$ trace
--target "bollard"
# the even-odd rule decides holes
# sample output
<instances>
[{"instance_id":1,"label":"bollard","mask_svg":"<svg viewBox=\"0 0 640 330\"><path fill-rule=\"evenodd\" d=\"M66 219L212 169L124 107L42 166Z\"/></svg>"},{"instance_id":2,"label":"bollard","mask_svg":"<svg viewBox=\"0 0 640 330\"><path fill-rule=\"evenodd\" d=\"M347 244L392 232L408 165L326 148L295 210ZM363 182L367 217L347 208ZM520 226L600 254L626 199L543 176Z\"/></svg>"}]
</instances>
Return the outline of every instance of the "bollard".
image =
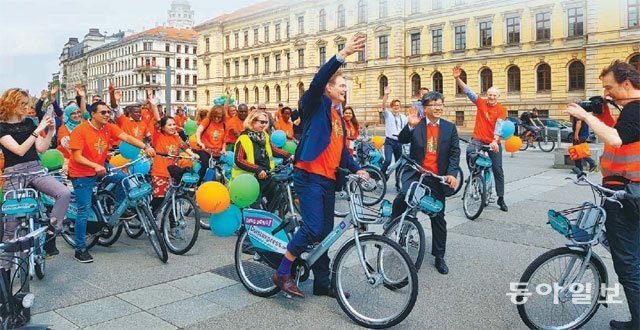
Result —
<instances>
[{"instance_id":1,"label":"bollard","mask_svg":"<svg viewBox=\"0 0 640 330\"><path fill-rule=\"evenodd\" d=\"M561 148L562 139L561 138L561 127L558 127L557 136L557 148ZM547 129L546 127L545 130Z\"/></svg>"}]
</instances>

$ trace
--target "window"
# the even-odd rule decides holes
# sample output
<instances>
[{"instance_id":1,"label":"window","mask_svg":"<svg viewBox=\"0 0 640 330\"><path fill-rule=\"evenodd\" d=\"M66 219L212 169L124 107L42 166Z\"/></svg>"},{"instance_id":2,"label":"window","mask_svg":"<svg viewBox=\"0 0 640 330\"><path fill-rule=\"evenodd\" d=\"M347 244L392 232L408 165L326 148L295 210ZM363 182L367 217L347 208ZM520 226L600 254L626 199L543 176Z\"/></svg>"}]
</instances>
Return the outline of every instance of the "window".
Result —
<instances>
[{"instance_id":1,"label":"window","mask_svg":"<svg viewBox=\"0 0 640 330\"><path fill-rule=\"evenodd\" d=\"M297 20L298 22L298 34L304 34L304 16L298 16Z\"/></svg>"},{"instance_id":2,"label":"window","mask_svg":"<svg viewBox=\"0 0 640 330\"><path fill-rule=\"evenodd\" d=\"M517 110L508 110L507 112L507 116L510 117L515 118L519 118L519 115Z\"/></svg>"},{"instance_id":3,"label":"window","mask_svg":"<svg viewBox=\"0 0 640 330\"><path fill-rule=\"evenodd\" d=\"M536 70L537 74L537 92L547 92L551 91L551 67L547 64L540 64Z\"/></svg>"},{"instance_id":4,"label":"window","mask_svg":"<svg viewBox=\"0 0 640 330\"><path fill-rule=\"evenodd\" d=\"M388 14L387 8L388 10L387 1L388 0L379 0L379 18L386 18Z\"/></svg>"},{"instance_id":5,"label":"window","mask_svg":"<svg viewBox=\"0 0 640 330\"><path fill-rule=\"evenodd\" d=\"M412 14L419 13L420 11L420 0L411 0L411 12Z\"/></svg>"},{"instance_id":6,"label":"window","mask_svg":"<svg viewBox=\"0 0 640 330\"><path fill-rule=\"evenodd\" d=\"M253 30L253 34L254 38L253 44L256 45L259 43L259 30L260 29L256 28Z\"/></svg>"},{"instance_id":7,"label":"window","mask_svg":"<svg viewBox=\"0 0 640 330\"><path fill-rule=\"evenodd\" d=\"M192 67L194 70L197 69L197 61L198 60L194 59L192 61Z\"/></svg>"},{"instance_id":8,"label":"window","mask_svg":"<svg viewBox=\"0 0 640 330\"><path fill-rule=\"evenodd\" d=\"M197 85L197 75L194 75L193 78L193 85ZM194 97L195 99L195 95L196 95L194 91Z\"/></svg>"},{"instance_id":9,"label":"window","mask_svg":"<svg viewBox=\"0 0 640 330\"><path fill-rule=\"evenodd\" d=\"M479 26L480 34L480 47L491 47L492 43L492 22L481 22Z\"/></svg>"},{"instance_id":10,"label":"window","mask_svg":"<svg viewBox=\"0 0 640 330\"><path fill-rule=\"evenodd\" d=\"M258 57L254 57L254 74L259 74L259 59Z\"/></svg>"},{"instance_id":11,"label":"window","mask_svg":"<svg viewBox=\"0 0 640 330\"><path fill-rule=\"evenodd\" d=\"M181 53L181 45L176 45L176 53Z\"/></svg>"},{"instance_id":12,"label":"window","mask_svg":"<svg viewBox=\"0 0 640 330\"><path fill-rule=\"evenodd\" d=\"M239 48L239 33L234 33L234 39L235 43L234 44L234 48Z\"/></svg>"},{"instance_id":13,"label":"window","mask_svg":"<svg viewBox=\"0 0 640 330\"><path fill-rule=\"evenodd\" d=\"M508 92L513 93L519 93L521 90L520 75L520 71L519 67L515 66L511 66L508 70L507 72L508 84Z\"/></svg>"},{"instance_id":14,"label":"window","mask_svg":"<svg viewBox=\"0 0 640 330\"><path fill-rule=\"evenodd\" d=\"M440 72L436 71L433 75L432 79L433 81L433 90L439 92L439 93L443 93L443 76Z\"/></svg>"},{"instance_id":15,"label":"window","mask_svg":"<svg viewBox=\"0 0 640 330\"><path fill-rule=\"evenodd\" d=\"M455 50L462 50L466 49L466 26L462 25L464 26L457 26L454 28L455 40Z\"/></svg>"},{"instance_id":16,"label":"window","mask_svg":"<svg viewBox=\"0 0 640 330\"><path fill-rule=\"evenodd\" d=\"M235 88L234 90L235 100L239 101L238 102L239 104L240 98L240 93L238 88Z\"/></svg>"},{"instance_id":17,"label":"window","mask_svg":"<svg viewBox=\"0 0 640 330\"><path fill-rule=\"evenodd\" d=\"M249 43L249 31L247 30L248 31L244 31L244 47L248 47Z\"/></svg>"},{"instance_id":18,"label":"window","mask_svg":"<svg viewBox=\"0 0 640 330\"><path fill-rule=\"evenodd\" d=\"M280 41L281 37L280 36L280 25L279 23L275 25L275 41Z\"/></svg>"},{"instance_id":19,"label":"window","mask_svg":"<svg viewBox=\"0 0 640 330\"><path fill-rule=\"evenodd\" d=\"M326 29L326 13L324 9L321 9L319 13L319 31L325 31Z\"/></svg>"},{"instance_id":20,"label":"window","mask_svg":"<svg viewBox=\"0 0 640 330\"><path fill-rule=\"evenodd\" d=\"M388 56L388 36L380 36L379 39L379 58L387 58Z\"/></svg>"},{"instance_id":21,"label":"window","mask_svg":"<svg viewBox=\"0 0 640 330\"><path fill-rule=\"evenodd\" d=\"M166 52L170 52L170 45L171 44L167 43L165 45L165 50ZM206 43L208 40L208 38L206 38L205 41Z\"/></svg>"},{"instance_id":22,"label":"window","mask_svg":"<svg viewBox=\"0 0 640 330\"><path fill-rule=\"evenodd\" d=\"M364 48L363 50L358 52L358 62L362 62L366 61L366 51Z\"/></svg>"},{"instance_id":23,"label":"window","mask_svg":"<svg viewBox=\"0 0 640 330\"><path fill-rule=\"evenodd\" d=\"M467 81L467 76L465 71L463 70L461 70L460 78L466 85ZM456 94L458 95L463 94L463 90L456 84Z\"/></svg>"},{"instance_id":24,"label":"window","mask_svg":"<svg viewBox=\"0 0 640 330\"><path fill-rule=\"evenodd\" d=\"M358 1L357 9L358 17L358 23L365 23L367 20L367 13L366 2L365 0L362 0Z\"/></svg>"},{"instance_id":25,"label":"window","mask_svg":"<svg viewBox=\"0 0 640 330\"><path fill-rule=\"evenodd\" d=\"M421 37L420 33L412 33L411 36L411 55L419 55L420 53L420 41Z\"/></svg>"},{"instance_id":26,"label":"window","mask_svg":"<svg viewBox=\"0 0 640 330\"><path fill-rule=\"evenodd\" d=\"M281 56L280 54L276 54L275 57L275 72L280 72L281 70Z\"/></svg>"},{"instance_id":27,"label":"window","mask_svg":"<svg viewBox=\"0 0 640 330\"><path fill-rule=\"evenodd\" d=\"M298 52L298 68L304 68L304 49L299 49Z\"/></svg>"},{"instance_id":28,"label":"window","mask_svg":"<svg viewBox=\"0 0 640 330\"><path fill-rule=\"evenodd\" d=\"M181 60L182 59L178 58L176 60L176 66L177 68L181 68L182 67L181 64Z\"/></svg>"},{"instance_id":29,"label":"window","mask_svg":"<svg viewBox=\"0 0 640 330\"><path fill-rule=\"evenodd\" d=\"M185 69L189 69L190 67L188 59L185 59L184 65L185 63Z\"/></svg>"},{"instance_id":30,"label":"window","mask_svg":"<svg viewBox=\"0 0 640 330\"><path fill-rule=\"evenodd\" d=\"M538 116L541 118L549 118L549 110L544 110L538 109ZM553 122L547 122L547 126L552 127L556 127L557 124Z\"/></svg>"},{"instance_id":31,"label":"window","mask_svg":"<svg viewBox=\"0 0 640 330\"><path fill-rule=\"evenodd\" d=\"M269 103L270 101L270 91L268 86L265 86L264 89L265 103Z\"/></svg>"},{"instance_id":32,"label":"window","mask_svg":"<svg viewBox=\"0 0 640 330\"><path fill-rule=\"evenodd\" d=\"M171 66L170 65L170 59L171 58L167 57L165 59L165 67Z\"/></svg>"},{"instance_id":33,"label":"window","mask_svg":"<svg viewBox=\"0 0 640 330\"><path fill-rule=\"evenodd\" d=\"M442 51L442 29L434 29L436 30L432 30L432 53L441 53Z\"/></svg>"},{"instance_id":34,"label":"window","mask_svg":"<svg viewBox=\"0 0 640 330\"><path fill-rule=\"evenodd\" d=\"M210 77L210 65L211 64L207 63L205 65L205 75L206 79L209 79Z\"/></svg>"},{"instance_id":35,"label":"window","mask_svg":"<svg viewBox=\"0 0 640 330\"><path fill-rule=\"evenodd\" d=\"M287 68L287 70L290 70L291 60L290 52L286 52Z\"/></svg>"},{"instance_id":36,"label":"window","mask_svg":"<svg viewBox=\"0 0 640 330\"><path fill-rule=\"evenodd\" d=\"M548 41L550 37L550 24L551 26L550 17L550 13L540 13L536 15L536 41Z\"/></svg>"},{"instance_id":37,"label":"window","mask_svg":"<svg viewBox=\"0 0 640 330\"><path fill-rule=\"evenodd\" d=\"M259 91L258 87L254 87L254 101L255 103L259 103L260 102L259 97Z\"/></svg>"},{"instance_id":38,"label":"window","mask_svg":"<svg viewBox=\"0 0 640 330\"><path fill-rule=\"evenodd\" d=\"M382 98L384 95L384 90L388 85L388 79L386 76L382 75L379 79L379 98Z\"/></svg>"},{"instance_id":39,"label":"window","mask_svg":"<svg viewBox=\"0 0 640 330\"><path fill-rule=\"evenodd\" d=\"M345 26L345 9L343 5L339 5L337 11L337 28L341 28Z\"/></svg>"},{"instance_id":40,"label":"window","mask_svg":"<svg viewBox=\"0 0 640 330\"><path fill-rule=\"evenodd\" d=\"M182 101L182 94L180 90L177 90L176 93L176 100L178 101Z\"/></svg>"},{"instance_id":41,"label":"window","mask_svg":"<svg viewBox=\"0 0 640 330\"><path fill-rule=\"evenodd\" d=\"M420 89L421 85L421 79L419 75L418 74L414 74L411 78L411 95L414 96L418 96L419 94Z\"/></svg>"},{"instance_id":42,"label":"window","mask_svg":"<svg viewBox=\"0 0 640 330\"><path fill-rule=\"evenodd\" d=\"M248 59L244 59L244 73L245 75L249 75L249 61Z\"/></svg>"},{"instance_id":43,"label":"window","mask_svg":"<svg viewBox=\"0 0 640 330\"><path fill-rule=\"evenodd\" d=\"M585 86L585 68L581 61L573 61L569 66L569 90L584 90Z\"/></svg>"},{"instance_id":44,"label":"window","mask_svg":"<svg viewBox=\"0 0 640 330\"><path fill-rule=\"evenodd\" d=\"M481 93L486 93L489 88L493 85L492 78L492 71L488 68L484 68L486 69L482 69L480 73Z\"/></svg>"},{"instance_id":45,"label":"window","mask_svg":"<svg viewBox=\"0 0 640 330\"><path fill-rule=\"evenodd\" d=\"M290 23L291 22L287 21L286 26L286 38L289 39L290 37Z\"/></svg>"},{"instance_id":46,"label":"window","mask_svg":"<svg viewBox=\"0 0 640 330\"><path fill-rule=\"evenodd\" d=\"M269 26L264 26L264 40L267 44L269 41Z\"/></svg>"},{"instance_id":47,"label":"window","mask_svg":"<svg viewBox=\"0 0 640 330\"><path fill-rule=\"evenodd\" d=\"M226 76L229 77L230 77L231 72L230 71L230 62L226 62L225 64L226 72Z\"/></svg>"},{"instance_id":48,"label":"window","mask_svg":"<svg viewBox=\"0 0 640 330\"><path fill-rule=\"evenodd\" d=\"M189 75L185 75L185 77L184 81L185 85L189 85Z\"/></svg>"},{"instance_id":49,"label":"window","mask_svg":"<svg viewBox=\"0 0 640 330\"><path fill-rule=\"evenodd\" d=\"M629 63L635 67L639 72L640 70L640 54L638 54L630 58Z\"/></svg>"},{"instance_id":50,"label":"window","mask_svg":"<svg viewBox=\"0 0 640 330\"><path fill-rule=\"evenodd\" d=\"M189 52L189 46L187 45L185 45L185 54L188 54Z\"/></svg>"},{"instance_id":51,"label":"window","mask_svg":"<svg viewBox=\"0 0 640 330\"><path fill-rule=\"evenodd\" d=\"M239 66L240 68L239 60L235 60L234 63L234 74L235 76L239 76Z\"/></svg>"},{"instance_id":52,"label":"window","mask_svg":"<svg viewBox=\"0 0 640 330\"><path fill-rule=\"evenodd\" d=\"M244 102L249 103L249 89L245 87L244 90Z\"/></svg>"},{"instance_id":53,"label":"window","mask_svg":"<svg viewBox=\"0 0 640 330\"><path fill-rule=\"evenodd\" d=\"M512 18L507 18L506 22L507 28L507 44L511 45L518 44L520 41L520 18L518 17L510 17Z\"/></svg>"},{"instance_id":54,"label":"window","mask_svg":"<svg viewBox=\"0 0 640 330\"><path fill-rule=\"evenodd\" d=\"M275 94L276 92L275 97L276 97L275 101L277 102L280 102L281 100L281 89L279 85L276 85L275 88Z\"/></svg>"},{"instance_id":55,"label":"window","mask_svg":"<svg viewBox=\"0 0 640 330\"><path fill-rule=\"evenodd\" d=\"M304 86L304 85L301 81L298 85L299 97L300 98L302 97L305 91Z\"/></svg>"},{"instance_id":56,"label":"window","mask_svg":"<svg viewBox=\"0 0 640 330\"><path fill-rule=\"evenodd\" d=\"M269 56L264 56L264 73L269 73L270 71L270 60Z\"/></svg>"},{"instance_id":57,"label":"window","mask_svg":"<svg viewBox=\"0 0 640 330\"><path fill-rule=\"evenodd\" d=\"M197 54L197 48L195 45L193 48L192 54L195 54L193 55ZM194 95L194 100L195 98L195 93Z\"/></svg>"},{"instance_id":58,"label":"window","mask_svg":"<svg viewBox=\"0 0 640 330\"><path fill-rule=\"evenodd\" d=\"M455 121L456 126L464 126L464 111L456 111L456 123Z\"/></svg>"},{"instance_id":59,"label":"window","mask_svg":"<svg viewBox=\"0 0 640 330\"><path fill-rule=\"evenodd\" d=\"M210 94L209 90L205 90L206 104L206 105L210 105Z\"/></svg>"},{"instance_id":60,"label":"window","mask_svg":"<svg viewBox=\"0 0 640 330\"><path fill-rule=\"evenodd\" d=\"M153 43L151 42L144 42L143 45L143 50L146 51L151 51L153 47Z\"/></svg>"},{"instance_id":61,"label":"window","mask_svg":"<svg viewBox=\"0 0 640 330\"><path fill-rule=\"evenodd\" d=\"M319 65L322 66L325 62L326 64L326 48L325 46L321 46L320 48L319 46Z\"/></svg>"},{"instance_id":62,"label":"window","mask_svg":"<svg viewBox=\"0 0 640 330\"><path fill-rule=\"evenodd\" d=\"M190 93L189 91L185 91L185 96L184 94L185 98L185 101L190 101Z\"/></svg>"},{"instance_id":63,"label":"window","mask_svg":"<svg viewBox=\"0 0 640 330\"><path fill-rule=\"evenodd\" d=\"M630 28L639 26L640 18L640 0L628 0L627 8L628 10L628 27Z\"/></svg>"},{"instance_id":64,"label":"window","mask_svg":"<svg viewBox=\"0 0 640 330\"><path fill-rule=\"evenodd\" d=\"M569 8L568 11L568 37L577 36L583 36L583 19L584 21L583 12L583 8Z\"/></svg>"}]
</instances>

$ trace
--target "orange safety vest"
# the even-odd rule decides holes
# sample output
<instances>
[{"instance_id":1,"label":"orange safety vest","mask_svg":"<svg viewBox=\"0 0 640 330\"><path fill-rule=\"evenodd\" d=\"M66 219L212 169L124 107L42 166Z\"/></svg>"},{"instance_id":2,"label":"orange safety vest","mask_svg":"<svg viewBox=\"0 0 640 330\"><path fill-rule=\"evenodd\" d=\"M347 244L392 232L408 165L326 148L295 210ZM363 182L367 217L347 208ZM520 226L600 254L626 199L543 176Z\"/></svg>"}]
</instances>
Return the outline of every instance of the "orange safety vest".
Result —
<instances>
[{"instance_id":1,"label":"orange safety vest","mask_svg":"<svg viewBox=\"0 0 640 330\"><path fill-rule=\"evenodd\" d=\"M605 144L603 154L600 162L602 174L604 178L611 176L619 176L634 182L640 182L640 141L624 145L619 148L614 148L613 146Z\"/></svg>"}]
</instances>

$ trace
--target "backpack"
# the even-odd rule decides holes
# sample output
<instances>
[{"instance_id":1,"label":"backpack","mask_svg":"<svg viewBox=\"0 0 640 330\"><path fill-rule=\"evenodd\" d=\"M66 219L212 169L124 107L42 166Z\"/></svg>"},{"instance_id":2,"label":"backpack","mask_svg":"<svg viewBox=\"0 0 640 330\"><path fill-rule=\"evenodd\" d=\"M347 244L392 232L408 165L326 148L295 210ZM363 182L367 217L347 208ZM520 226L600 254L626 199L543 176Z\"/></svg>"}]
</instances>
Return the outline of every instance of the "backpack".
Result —
<instances>
[{"instance_id":1,"label":"backpack","mask_svg":"<svg viewBox=\"0 0 640 330\"><path fill-rule=\"evenodd\" d=\"M521 122L527 122L530 117L530 116L529 112L526 111L522 113L519 118Z\"/></svg>"}]
</instances>

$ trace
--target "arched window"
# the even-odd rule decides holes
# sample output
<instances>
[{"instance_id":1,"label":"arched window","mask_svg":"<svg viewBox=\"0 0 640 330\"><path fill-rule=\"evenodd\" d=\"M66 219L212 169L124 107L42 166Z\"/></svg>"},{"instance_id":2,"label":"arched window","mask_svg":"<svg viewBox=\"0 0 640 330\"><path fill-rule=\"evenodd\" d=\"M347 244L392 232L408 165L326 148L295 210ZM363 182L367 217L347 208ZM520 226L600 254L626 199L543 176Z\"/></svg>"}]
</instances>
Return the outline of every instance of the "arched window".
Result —
<instances>
[{"instance_id":1,"label":"arched window","mask_svg":"<svg viewBox=\"0 0 640 330\"><path fill-rule=\"evenodd\" d=\"M520 75L520 71L519 67L515 66L511 66L508 70L507 72L508 84L508 92L517 93L519 93L521 90Z\"/></svg>"},{"instance_id":2,"label":"arched window","mask_svg":"<svg viewBox=\"0 0 640 330\"><path fill-rule=\"evenodd\" d=\"M384 75L379 78L379 96L381 99L384 95L384 90L387 85L388 87L388 78Z\"/></svg>"},{"instance_id":3,"label":"arched window","mask_svg":"<svg viewBox=\"0 0 640 330\"><path fill-rule=\"evenodd\" d=\"M489 68L485 68L481 70L480 75L481 89L481 93L486 93L489 88L493 86L492 77L492 72Z\"/></svg>"},{"instance_id":4,"label":"arched window","mask_svg":"<svg viewBox=\"0 0 640 330\"><path fill-rule=\"evenodd\" d=\"M266 86L264 87L265 103L269 103L270 101L270 90L268 86Z\"/></svg>"},{"instance_id":5,"label":"arched window","mask_svg":"<svg viewBox=\"0 0 640 330\"><path fill-rule=\"evenodd\" d=\"M205 90L206 103L204 104L209 105L210 105L210 92L209 90Z\"/></svg>"},{"instance_id":6,"label":"arched window","mask_svg":"<svg viewBox=\"0 0 640 330\"><path fill-rule=\"evenodd\" d=\"M304 93L305 92L304 85L302 82L299 82L298 84L299 98L302 98L302 96Z\"/></svg>"},{"instance_id":7,"label":"arched window","mask_svg":"<svg viewBox=\"0 0 640 330\"><path fill-rule=\"evenodd\" d=\"M581 61L573 61L569 66L569 90L584 90L585 86L585 68Z\"/></svg>"},{"instance_id":8,"label":"arched window","mask_svg":"<svg viewBox=\"0 0 640 330\"><path fill-rule=\"evenodd\" d=\"M244 101L245 103L249 103L249 91L247 87L245 87L244 90Z\"/></svg>"},{"instance_id":9,"label":"arched window","mask_svg":"<svg viewBox=\"0 0 640 330\"><path fill-rule=\"evenodd\" d=\"M431 90L441 93L443 93L443 77L441 73L439 72L435 72L432 79L433 81L433 89Z\"/></svg>"},{"instance_id":10,"label":"arched window","mask_svg":"<svg viewBox=\"0 0 640 330\"><path fill-rule=\"evenodd\" d=\"M340 28L344 27L345 25L345 9L343 5L339 5L338 7L337 14L337 27Z\"/></svg>"},{"instance_id":11,"label":"arched window","mask_svg":"<svg viewBox=\"0 0 640 330\"><path fill-rule=\"evenodd\" d=\"M420 89L421 85L421 79L419 75L418 74L414 74L411 78L411 95L414 96L418 96L419 94Z\"/></svg>"},{"instance_id":12,"label":"arched window","mask_svg":"<svg viewBox=\"0 0 640 330\"><path fill-rule=\"evenodd\" d=\"M240 95L239 90L240 89L236 88L234 89L235 101L239 103L240 101Z\"/></svg>"},{"instance_id":13,"label":"arched window","mask_svg":"<svg viewBox=\"0 0 640 330\"><path fill-rule=\"evenodd\" d=\"M276 85L275 88L275 94L276 92L275 97L276 98L275 100L276 102L280 102L281 100L281 89L279 85Z\"/></svg>"},{"instance_id":14,"label":"arched window","mask_svg":"<svg viewBox=\"0 0 640 330\"><path fill-rule=\"evenodd\" d=\"M256 104L260 102L259 97L259 89L256 85L256 87L254 87L254 103L256 103Z\"/></svg>"},{"instance_id":15,"label":"arched window","mask_svg":"<svg viewBox=\"0 0 640 330\"><path fill-rule=\"evenodd\" d=\"M325 31L326 29L326 13L324 9L321 9L319 13L319 31Z\"/></svg>"},{"instance_id":16,"label":"arched window","mask_svg":"<svg viewBox=\"0 0 640 330\"><path fill-rule=\"evenodd\" d=\"M460 79L465 83L467 83L467 76L465 71L463 70L461 70ZM463 94L463 90L456 84L456 94Z\"/></svg>"},{"instance_id":17,"label":"arched window","mask_svg":"<svg viewBox=\"0 0 640 330\"><path fill-rule=\"evenodd\" d=\"M636 55L631 58L630 57L629 63L635 67L639 72L640 70L640 54L636 54Z\"/></svg>"},{"instance_id":18,"label":"arched window","mask_svg":"<svg viewBox=\"0 0 640 330\"><path fill-rule=\"evenodd\" d=\"M365 23L367 20L367 7L366 0L359 0L358 3L357 7L358 9L357 14L358 12L358 23Z\"/></svg>"},{"instance_id":19,"label":"arched window","mask_svg":"<svg viewBox=\"0 0 640 330\"><path fill-rule=\"evenodd\" d=\"M549 65L544 63L539 65L536 71L537 75L537 92L546 92L551 91L551 69Z\"/></svg>"}]
</instances>

